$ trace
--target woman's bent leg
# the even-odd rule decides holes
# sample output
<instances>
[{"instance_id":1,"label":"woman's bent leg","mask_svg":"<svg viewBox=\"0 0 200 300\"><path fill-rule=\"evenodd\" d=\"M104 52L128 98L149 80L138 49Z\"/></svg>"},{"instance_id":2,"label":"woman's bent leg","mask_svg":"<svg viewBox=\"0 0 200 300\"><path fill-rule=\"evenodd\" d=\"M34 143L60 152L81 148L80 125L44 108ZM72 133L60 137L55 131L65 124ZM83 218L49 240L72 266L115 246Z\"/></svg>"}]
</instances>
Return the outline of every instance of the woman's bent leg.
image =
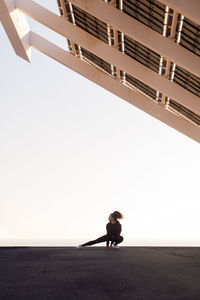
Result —
<instances>
[{"instance_id":1,"label":"woman's bent leg","mask_svg":"<svg viewBox=\"0 0 200 300\"><path fill-rule=\"evenodd\" d=\"M107 242L108 241L108 237L109 236L106 235L102 236L95 240L87 242L87 243L80 245L84 247L85 246L89 246L99 243L103 242Z\"/></svg>"},{"instance_id":2,"label":"woman's bent leg","mask_svg":"<svg viewBox=\"0 0 200 300\"><path fill-rule=\"evenodd\" d=\"M115 239L114 245L117 245L123 241L123 237L121 236L117 237Z\"/></svg>"}]
</instances>

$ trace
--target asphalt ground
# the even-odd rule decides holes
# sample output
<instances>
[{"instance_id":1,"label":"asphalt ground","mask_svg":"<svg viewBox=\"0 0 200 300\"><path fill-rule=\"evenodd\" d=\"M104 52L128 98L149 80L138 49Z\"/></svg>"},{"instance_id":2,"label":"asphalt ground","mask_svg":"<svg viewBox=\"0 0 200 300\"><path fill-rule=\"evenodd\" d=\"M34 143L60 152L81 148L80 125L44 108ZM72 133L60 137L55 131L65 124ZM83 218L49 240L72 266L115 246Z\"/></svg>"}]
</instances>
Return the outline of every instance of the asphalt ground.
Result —
<instances>
[{"instance_id":1,"label":"asphalt ground","mask_svg":"<svg viewBox=\"0 0 200 300\"><path fill-rule=\"evenodd\" d=\"M0 247L0 300L91 300L125 299L128 300L172 300L176 299L195 300L200 299L200 248L196 247L121 247L121 249L107 249L103 247L89 247L82 249L77 249L73 247Z\"/></svg>"}]
</instances>

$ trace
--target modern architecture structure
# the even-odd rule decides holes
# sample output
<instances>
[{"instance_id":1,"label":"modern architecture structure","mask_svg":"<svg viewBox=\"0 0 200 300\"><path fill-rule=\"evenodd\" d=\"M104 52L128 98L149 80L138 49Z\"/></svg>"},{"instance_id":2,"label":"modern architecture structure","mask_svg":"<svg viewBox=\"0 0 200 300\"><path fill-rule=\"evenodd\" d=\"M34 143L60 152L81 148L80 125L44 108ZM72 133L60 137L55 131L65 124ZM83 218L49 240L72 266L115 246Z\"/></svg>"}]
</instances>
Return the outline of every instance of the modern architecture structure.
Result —
<instances>
[{"instance_id":1,"label":"modern architecture structure","mask_svg":"<svg viewBox=\"0 0 200 300\"><path fill-rule=\"evenodd\" d=\"M149 114L200 143L200 0L194 0L76 0L57 0L60 16L55 14L32 0L0 0L0 20L17 55L28 61L31 61L31 48L35 48L64 65L68 67ZM69 51L64 50L31 30L27 21L26 15L32 18L66 38Z\"/></svg>"}]
</instances>

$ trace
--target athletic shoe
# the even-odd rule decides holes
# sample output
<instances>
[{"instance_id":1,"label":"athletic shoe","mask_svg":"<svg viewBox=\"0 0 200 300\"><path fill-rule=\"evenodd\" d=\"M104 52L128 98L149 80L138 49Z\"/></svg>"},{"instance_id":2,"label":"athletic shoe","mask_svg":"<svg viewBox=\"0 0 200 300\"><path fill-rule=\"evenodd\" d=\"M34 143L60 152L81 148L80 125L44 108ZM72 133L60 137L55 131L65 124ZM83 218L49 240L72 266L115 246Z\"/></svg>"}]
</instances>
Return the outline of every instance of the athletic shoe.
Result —
<instances>
[{"instance_id":1,"label":"athletic shoe","mask_svg":"<svg viewBox=\"0 0 200 300\"><path fill-rule=\"evenodd\" d=\"M79 245L75 248L80 249L85 248L81 245Z\"/></svg>"},{"instance_id":2,"label":"athletic shoe","mask_svg":"<svg viewBox=\"0 0 200 300\"><path fill-rule=\"evenodd\" d=\"M115 249L120 249L120 247L119 246L114 244L113 247Z\"/></svg>"}]
</instances>

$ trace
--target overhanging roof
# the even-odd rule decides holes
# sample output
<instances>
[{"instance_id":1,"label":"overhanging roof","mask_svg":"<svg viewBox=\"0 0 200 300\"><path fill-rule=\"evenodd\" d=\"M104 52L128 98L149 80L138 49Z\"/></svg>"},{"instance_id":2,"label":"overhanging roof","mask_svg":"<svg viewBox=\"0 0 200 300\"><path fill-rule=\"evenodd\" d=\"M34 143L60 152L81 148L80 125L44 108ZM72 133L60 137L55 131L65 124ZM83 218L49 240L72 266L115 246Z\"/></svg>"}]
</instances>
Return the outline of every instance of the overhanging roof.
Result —
<instances>
[{"instance_id":1,"label":"overhanging roof","mask_svg":"<svg viewBox=\"0 0 200 300\"><path fill-rule=\"evenodd\" d=\"M139 42L140 38L140 33L138 33L136 39L133 39L133 35L127 33L126 23L120 20L123 15L124 20L131 22L129 18L124 17L127 15L138 22L145 24L138 29L145 31L148 29L143 26L150 27L149 34L158 33L166 43L170 41L168 48L173 44L178 49L174 51L182 50L188 57L188 65L194 58L200 67L200 26L165 4L156 0L140 0L106 1L107 7L102 2L101 5L94 0L93 5L89 6L89 1L85 1L73 0L70 2L66 0L58 0L58 4L61 16L65 17L69 21L76 25L105 43L110 45L147 68L175 83L196 96L195 99L199 105L200 89L200 77L194 75L195 71L188 70L187 65L182 69L183 61L180 67L176 62L177 57L172 55L171 60L163 56L163 50L158 46L152 44L147 48L147 41ZM198 126L200 125L200 114L190 107L190 101L185 105L160 91L158 85L156 89L130 75L122 69L118 71L121 75L120 79L122 83L137 89L159 104L164 106L178 115L186 118ZM98 65L102 70L108 72L110 76L117 78L117 67L104 60L69 40L67 41L72 54L79 56L82 60L86 59L92 64ZM120 26L115 28L117 21L110 16L109 22L104 10L108 9L108 5L110 5L109 9L116 13L116 8L121 12L117 15ZM189 94L185 97L189 98Z\"/></svg>"},{"instance_id":2,"label":"overhanging roof","mask_svg":"<svg viewBox=\"0 0 200 300\"><path fill-rule=\"evenodd\" d=\"M191 1L189 8L187 0L182 0L181 8L178 0L77 0L57 0L60 13L60 17L49 11L31 0L0 0L0 19L17 54L26 59L30 60L30 48L34 47L49 56L79 73L165 123L196 140L200 143L200 20L196 11L200 6L200 2L195 0ZM68 53L31 31L26 23L25 15L29 16L67 38L69 49Z\"/></svg>"}]
</instances>

